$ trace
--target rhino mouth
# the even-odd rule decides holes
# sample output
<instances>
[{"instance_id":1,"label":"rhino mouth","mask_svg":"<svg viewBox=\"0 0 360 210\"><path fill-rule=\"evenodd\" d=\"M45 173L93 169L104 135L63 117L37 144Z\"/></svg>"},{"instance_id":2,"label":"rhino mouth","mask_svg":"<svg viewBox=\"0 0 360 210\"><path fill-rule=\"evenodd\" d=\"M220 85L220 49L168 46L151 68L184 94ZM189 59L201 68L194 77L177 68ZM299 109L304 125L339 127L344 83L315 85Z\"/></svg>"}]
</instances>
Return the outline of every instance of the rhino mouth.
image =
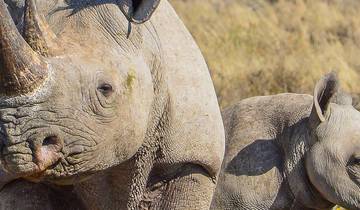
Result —
<instances>
[{"instance_id":1,"label":"rhino mouth","mask_svg":"<svg viewBox=\"0 0 360 210\"><path fill-rule=\"evenodd\" d=\"M2 162L4 169L13 174L15 174L18 176L33 176L34 174L38 175L47 170L55 167L63 157L63 153L61 152L63 147L63 141L56 136L52 135L48 136L41 141L22 142L14 145L4 147L2 150Z\"/></svg>"},{"instance_id":2,"label":"rhino mouth","mask_svg":"<svg viewBox=\"0 0 360 210\"><path fill-rule=\"evenodd\" d=\"M41 116L23 117L19 119L12 119L14 115L21 115L23 113L33 113L33 106L31 110L24 108L18 108L15 112L12 110L0 110L0 164L5 171L12 176L18 178L26 178L38 181L50 179L52 180L66 178L72 176L78 176L89 171L94 172L93 168L97 164L101 164L97 157L99 146L96 142L95 137L97 137L95 132L81 123L83 120L76 120L54 111L50 112L45 110L41 112Z\"/></svg>"},{"instance_id":3,"label":"rhino mouth","mask_svg":"<svg viewBox=\"0 0 360 210\"><path fill-rule=\"evenodd\" d=\"M45 181L54 182L58 182L73 183L81 178L86 177L92 175L86 170L81 170L76 166L71 164L67 159L72 158L79 154L76 153L65 155L61 152L54 153L48 152L41 157L46 161L41 162L36 158L37 154L24 154L20 153L6 154L6 153L2 155L2 160L3 168L9 173L18 178L21 177L30 181L35 182Z\"/></svg>"}]
</instances>

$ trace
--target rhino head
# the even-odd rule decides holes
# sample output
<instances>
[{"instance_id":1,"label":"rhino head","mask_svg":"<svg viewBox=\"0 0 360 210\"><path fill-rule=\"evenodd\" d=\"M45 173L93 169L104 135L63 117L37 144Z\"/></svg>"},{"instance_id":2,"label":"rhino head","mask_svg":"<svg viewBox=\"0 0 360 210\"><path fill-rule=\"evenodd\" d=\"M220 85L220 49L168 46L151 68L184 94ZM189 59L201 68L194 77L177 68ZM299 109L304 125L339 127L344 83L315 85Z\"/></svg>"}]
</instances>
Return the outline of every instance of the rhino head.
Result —
<instances>
[{"instance_id":1,"label":"rhino head","mask_svg":"<svg viewBox=\"0 0 360 210\"><path fill-rule=\"evenodd\" d=\"M306 155L306 165L307 173L311 182L324 198L333 203L341 205L349 209L360 209L360 114L351 104L351 98L347 97L338 90L338 81L335 74L328 74L319 81L315 88L314 95L313 108L310 116L311 144L311 149ZM336 100L331 100L335 96Z\"/></svg>"},{"instance_id":2,"label":"rhino head","mask_svg":"<svg viewBox=\"0 0 360 210\"><path fill-rule=\"evenodd\" d=\"M153 106L154 90L152 71L154 63L151 52L141 52L141 46L131 47L132 41L129 34L116 34L128 47L106 48L109 44L95 34L91 43L83 44L81 34L73 35L70 29L62 35L55 34L50 28L44 16L40 15L33 0L26 0L22 30L17 30L4 1L0 0L0 120L1 162L6 171L16 177L23 177L35 181L46 180L65 184L74 182L96 172L121 163L131 158L143 143L148 127ZM127 0L118 5L122 12L121 24L126 32L129 21L137 24L148 20L160 1L133 1ZM73 14L74 18L73 25L80 24L75 17L83 14ZM141 44L141 36L137 34L135 38ZM134 33L139 33L134 29Z\"/></svg>"}]
</instances>

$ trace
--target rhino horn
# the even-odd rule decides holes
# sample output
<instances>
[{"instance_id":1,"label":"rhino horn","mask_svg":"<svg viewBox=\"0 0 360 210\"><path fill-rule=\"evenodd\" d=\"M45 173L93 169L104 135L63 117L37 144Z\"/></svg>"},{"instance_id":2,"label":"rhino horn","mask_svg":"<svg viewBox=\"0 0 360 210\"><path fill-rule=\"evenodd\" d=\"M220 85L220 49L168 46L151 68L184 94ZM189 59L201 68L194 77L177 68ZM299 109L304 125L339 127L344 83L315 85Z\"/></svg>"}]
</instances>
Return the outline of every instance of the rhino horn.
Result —
<instances>
[{"instance_id":1,"label":"rhino horn","mask_svg":"<svg viewBox=\"0 0 360 210\"><path fill-rule=\"evenodd\" d=\"M56 41L56 36L50 28L46 22L44 16L39 15L34 0L25 0L25 12L24 21L23 36L25 40L30 46L34 50L44 56L53 55L54 50L58 49L58 45Z\"/></svg>"},{"instance_id":2,"label":"rhino horn","mask_svg":"<svg viewBox=\"0 0 360 210\"><path fill-rule=\"evenodd\" d=\"M5 3L4 0L0 0L0 95L8 96L25 94L35 90L35 89L41 85L48 75L48 67L43 57L34 51L23 38L17 29L13 21Z\"/></svg>"}]
</instances>

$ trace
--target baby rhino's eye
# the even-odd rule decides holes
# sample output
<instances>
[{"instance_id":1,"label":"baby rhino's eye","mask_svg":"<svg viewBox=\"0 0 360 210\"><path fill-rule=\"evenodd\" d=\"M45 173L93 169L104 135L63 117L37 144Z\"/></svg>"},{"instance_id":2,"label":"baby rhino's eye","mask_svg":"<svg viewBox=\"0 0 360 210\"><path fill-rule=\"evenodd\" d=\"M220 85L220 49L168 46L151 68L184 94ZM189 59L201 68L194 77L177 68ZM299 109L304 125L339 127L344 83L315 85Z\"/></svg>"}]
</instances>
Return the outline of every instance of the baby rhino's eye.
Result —
<instances>
[{"instance_id":1,"label":"baby rhino's eye","mask_svg":"<svg viewBox=\"0 0 360 210\"><path fill-rule=\"evenodd\" d=\"M350 163L353 165L360 165L360 156L358 154L354 155L350 160Z\"/></svg>"},{"instance_id":2,"label":"baby rhino's eye","mask_svg":"<svg viewBox=\"0 0 360 210\"><path fill-rule=\"evenodd\" d=\"M354 160L354 164L359 165L360 165L360 158L355 158Z\"/></svg>"},{"instance_id":3,"label":"baby rhino's eye","mask_svg":"<svg viewBox=\"0 0 360 210\"><path fill-rule=\"evenodd\" d=\"M99 85L97 89L98 89L98 91L102 93L105 97L109 97L113 92L113 88L110 84L106 83L101 83L103 84Z\"/></svg>"}]
</instances>

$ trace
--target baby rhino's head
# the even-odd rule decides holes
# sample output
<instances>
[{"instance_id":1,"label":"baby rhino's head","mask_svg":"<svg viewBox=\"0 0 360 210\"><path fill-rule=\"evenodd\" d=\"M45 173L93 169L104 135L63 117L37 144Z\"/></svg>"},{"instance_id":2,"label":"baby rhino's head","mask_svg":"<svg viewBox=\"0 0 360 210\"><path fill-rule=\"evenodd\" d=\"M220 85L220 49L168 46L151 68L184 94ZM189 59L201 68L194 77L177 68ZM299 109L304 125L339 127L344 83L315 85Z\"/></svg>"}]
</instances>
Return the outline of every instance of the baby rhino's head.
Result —
<instances>
[{"instance_id":1,"label":"baby rhino's head","mask_svg":"<svg viewBox=\"0 0 360 210\"><path fill-rule=\"evenodd\" d=\"M360 209L360 113L351 104L351 98L338 91L338 80L335 74L331 73L322 78L317 84L314 91L313 108L309 120L311 132L311 146L310 150L306 155L306 168L311 182L326 199L333 203L341 205L349 209Z\"/></svg>"}]
</instances>

